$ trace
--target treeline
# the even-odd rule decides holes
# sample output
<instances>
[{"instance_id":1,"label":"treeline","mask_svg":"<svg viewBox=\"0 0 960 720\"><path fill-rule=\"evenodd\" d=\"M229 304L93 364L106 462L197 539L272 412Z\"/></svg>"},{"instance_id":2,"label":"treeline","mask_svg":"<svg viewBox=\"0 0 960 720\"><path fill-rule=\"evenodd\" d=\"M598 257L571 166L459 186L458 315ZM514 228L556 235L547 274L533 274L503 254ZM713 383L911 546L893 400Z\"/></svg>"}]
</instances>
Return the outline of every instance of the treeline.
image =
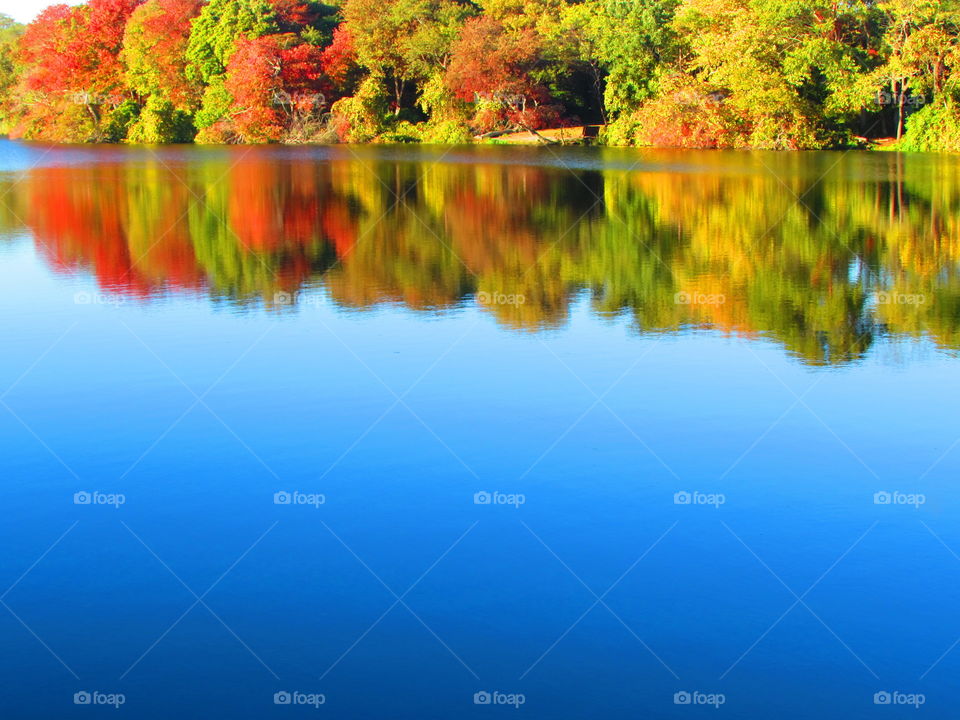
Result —
<instances>
[{"instance_id":1,"label":"treeline","mask_svg":"<svg viewBox=\"0 0 960 720\"><path fill-rule=\"evenodd\" d=\"M276 149L228 148L187 164L170 162L164 151L129 154L96 149L97 164L48 162L16 177L0 178L0 240L31 238L52 267L68 273L87 272L96 278L108 302L161 302L166 294L194 294L237 309L291 311L300 291L311 288L345 308L362 309L386 304L433 312L475 302L507 327L530 331L565 325L573 303L589 295L596 313L629 320L637 331L659 333L694 327L768 338L808 364L841 364L860 360L878 340L907 336L922 338L952 354L960 353L960 169L953 160L881 153L838 156L785 153L762 159L769 171L750 154L699 154L694 172L630 172L620 149L601 150L616 169L577 171L517 163L494 148L470 150L476 162L436 162L436 151L413 151L400 163L359 147L279 160ZM647 151L651 167L672 167L690 159L673 151Z\"/></svg>"},{"instance_id":2,"label":"treeline","mask_svg":"<svg viewBox=\"0 0 960 720\"><path fill-rule=\"evenodd\" d=\"M0 100L5 130L15 137L56 141L256 143L263 142L465 142L479 134L601 123L602 143L710 148L743 147L786 149L837 147L876 138L895 138L903 150L960 150L960 4L954 0L334 0L335 5L303 0L91 0L82 6L50 6L27 28L0 22Z\"/></svg>"}]
</instances>

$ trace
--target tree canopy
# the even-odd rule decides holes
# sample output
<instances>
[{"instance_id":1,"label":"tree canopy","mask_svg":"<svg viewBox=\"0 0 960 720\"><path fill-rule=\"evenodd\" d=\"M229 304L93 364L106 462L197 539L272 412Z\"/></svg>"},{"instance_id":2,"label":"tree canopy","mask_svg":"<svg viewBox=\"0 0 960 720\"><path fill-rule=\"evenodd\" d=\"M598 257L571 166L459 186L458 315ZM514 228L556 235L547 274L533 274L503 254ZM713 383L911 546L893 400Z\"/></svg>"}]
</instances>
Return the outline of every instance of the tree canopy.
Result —
<instances>
[{"instance_id":1,"label":"tree canopy","mask_svg":"<svg viewBox=\"0 0 960 720\"><path fill-rule=\"evenodd\" d=\"M79 6L53 5L25 28L0 17L0 127L15 136L59 141L204 142L463 142L478 134L596 124L605 143L683 147L824 148L889 137L907 150L960 150L960 10L956 0L630 0L334 0L329 5L315 0L89 0Z\"/></svg>"}]
</instances>

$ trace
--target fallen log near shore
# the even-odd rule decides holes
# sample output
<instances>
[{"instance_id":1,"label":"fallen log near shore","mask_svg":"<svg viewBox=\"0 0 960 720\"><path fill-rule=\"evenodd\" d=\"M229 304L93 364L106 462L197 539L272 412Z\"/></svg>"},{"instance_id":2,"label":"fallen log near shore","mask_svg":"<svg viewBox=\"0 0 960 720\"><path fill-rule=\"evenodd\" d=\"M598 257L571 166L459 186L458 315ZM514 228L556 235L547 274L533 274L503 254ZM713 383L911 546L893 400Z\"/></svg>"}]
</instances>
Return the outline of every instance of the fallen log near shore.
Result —
<instances>
[{"instance_id":1,"label":"fallen log near shore","mask_svg":"<svg viewBox=\"0 0 960 720\"><path fill-rule=\"evenodd\" d=\"M591 125L589 126L577 126L536 130L530 129L519 131L495 131L476 136L474 140L479 142L494 139L504 143L538 145L544 144L555 145L580 144L584 143L586 139L597 136L600 126Z\"/></svg>"}]
</instances>

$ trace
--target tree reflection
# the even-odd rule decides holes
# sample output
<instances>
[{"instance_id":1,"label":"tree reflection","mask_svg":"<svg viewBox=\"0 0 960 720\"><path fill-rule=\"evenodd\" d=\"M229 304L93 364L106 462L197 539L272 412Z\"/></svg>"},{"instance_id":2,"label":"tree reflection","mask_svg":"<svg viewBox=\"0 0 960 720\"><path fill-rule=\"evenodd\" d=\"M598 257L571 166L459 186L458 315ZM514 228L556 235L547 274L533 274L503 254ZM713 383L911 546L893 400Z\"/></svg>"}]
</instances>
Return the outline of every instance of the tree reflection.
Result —
<instances>
[{"instance_id":1,"label":"tree reflection","mask_svg":"<svg viewBox=\"0 0 960 720\"><path fill-rule=\"evenodd\" d=\"M141 298L177 291L201 293L242 305L277 305L277 297L320 285L341 306L362 309L390 302L430 312L485 298L482 308L507 327L530 331L563 325L573 298L587 290L597 312L631 315L638 332L707 328L744 335L772 337L809 364L829 364L855 361L882 334L926 335L943 348L957 349L960 338L960 164L950 158L890 155L644 152L636 169L622 162L622 151L606 150L609 169L570 169L552 164L508 164L481 157L475 163L398 160L368 150L362 157L338 148L323 160L263 148L192 157L171 165L158 156L120 162L45 166L0 183L6 202L0 217L7 231L27 229L54 269L93 272L104 289Z\"/></svg>"}]
</instances>

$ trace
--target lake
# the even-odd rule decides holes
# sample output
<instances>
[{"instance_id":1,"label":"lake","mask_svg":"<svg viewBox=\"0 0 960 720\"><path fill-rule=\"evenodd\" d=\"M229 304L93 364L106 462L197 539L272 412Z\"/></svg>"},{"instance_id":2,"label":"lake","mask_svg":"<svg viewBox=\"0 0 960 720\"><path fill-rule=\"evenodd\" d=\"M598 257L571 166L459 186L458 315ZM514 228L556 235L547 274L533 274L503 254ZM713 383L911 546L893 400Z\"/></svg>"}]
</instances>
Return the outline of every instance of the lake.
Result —
<instances>
[{"instance_id":1,"label":"lake","mask_svg":"<svg viewBox=\"0 0 960 720\"><path fill-rule=\"evenodd\" d=\"M4 716L21 719L77 716L190 717L483 718L507 714L537 718L856 718L953 715L960 662L960 424L956 408L960 359L960 157L894 154L654 151L558 147L61 147L0 142L0 298L5 336L0 361L0 605Z\"/></svg>"}]
</instances>

